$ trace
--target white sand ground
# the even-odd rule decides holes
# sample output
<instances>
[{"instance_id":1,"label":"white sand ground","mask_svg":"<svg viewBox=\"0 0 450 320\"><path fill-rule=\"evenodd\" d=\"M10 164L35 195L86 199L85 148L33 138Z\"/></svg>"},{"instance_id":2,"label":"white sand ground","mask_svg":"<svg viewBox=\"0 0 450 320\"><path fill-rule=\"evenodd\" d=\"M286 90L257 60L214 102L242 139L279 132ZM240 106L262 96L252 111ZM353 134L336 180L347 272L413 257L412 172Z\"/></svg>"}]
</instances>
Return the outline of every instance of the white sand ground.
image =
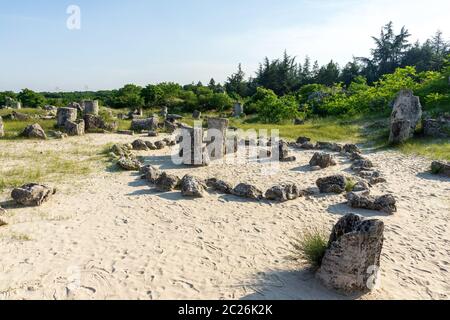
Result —
<instances>
[{"instance_id":1,"label":"white sand ground","mask_svg":"<svg viewBox=\"0 0 450 320\"><path fill-rule=\"evenodd\" d=\"M387 183L374 187L372 194L392 193L397 197L399 210L393 217L381 213L347 208L343 195L304 198L281 204L248 201L231 196L211 194L204 199L183 199L178 192L158 194L134 172L112 172L99 163L97 173L71 181L55 183L58 193L47 203L37 208L16 208L9 203L8 193L0 194L0 205L8 207L8 226L0 227L0 298L7 299L350 299L450 299L450 179L436 177L427 173L430 161L393 152L379 152L368 155L387 179ZM291 259L291 241L302 231L317 227L328 232L341 215L353 211L364 216L382 219L386 223L385 244L383 252L381 288L370 294L359 297L346 297L323 288L303 265ZM141 153L149 163L182 177L187 172L202 178L217 177L234 183L243 182L253 183L265 190L278 182L295 181L303 188L314 187L318 177L348 170L350 163L341 157L339 166L311 173L307 166L313 152L291 151L299 159L294 163L283 163L279 173L269 177L262 174L259 164L218 165L202 168L180 168L172 165L167 150ZM70 156L71 145L99 148L109 142L130 142L137 137L113 135L90 135L86 137L41 142L31 141L1 142L0 147L10 152L21 149L38 151L57 150ZM1 159L0 166L13 166L15 161ZM18 235L27 235L32 239L24 242Z\"/></svg>"}]
</instances>

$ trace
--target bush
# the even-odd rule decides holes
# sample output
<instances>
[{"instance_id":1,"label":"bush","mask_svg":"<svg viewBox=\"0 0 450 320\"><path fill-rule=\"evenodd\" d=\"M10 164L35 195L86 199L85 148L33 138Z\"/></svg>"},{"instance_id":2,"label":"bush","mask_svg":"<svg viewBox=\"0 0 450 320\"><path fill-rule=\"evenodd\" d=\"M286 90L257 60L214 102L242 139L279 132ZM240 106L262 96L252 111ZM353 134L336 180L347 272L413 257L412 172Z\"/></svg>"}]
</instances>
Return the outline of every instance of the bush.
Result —
<instances>
[{"instance_id":1,"label":"bush","mask_svg":"<svg viewBox=\"0 0 450 320\"><path fill-rule=\"evenodd\" d=\"M328 247L328 241L326 236L322 232L316 231L309 231L301 235L300 239L297 240L292 244L294 248L295 254L298 258L306 261L311 267L316 268L321 267L322 260Z\"/></svg>"}]
</instances>

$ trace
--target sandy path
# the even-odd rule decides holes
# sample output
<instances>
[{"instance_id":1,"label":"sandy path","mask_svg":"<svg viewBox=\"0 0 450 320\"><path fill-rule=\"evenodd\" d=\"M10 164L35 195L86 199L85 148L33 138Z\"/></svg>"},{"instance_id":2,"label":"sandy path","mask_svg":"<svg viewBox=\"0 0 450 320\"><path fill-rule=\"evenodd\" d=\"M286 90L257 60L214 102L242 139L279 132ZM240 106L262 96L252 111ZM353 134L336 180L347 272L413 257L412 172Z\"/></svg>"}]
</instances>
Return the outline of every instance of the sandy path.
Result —
<instances>
[{"instance_id":1,"label":"sandy path","mask_svg":"<svg viewBox=\"0 0 450 320\"><path fill-rule=\"evenodd\" d=\"M283 204L258 203L212 193L207 198L190 200L182 198L178 192L158 194L135 174L127 172L110 172L99 165L99 172L70 183L58 183L59 192L51 201L38 208L9 208L8 226L0 227L0 298L12 299L278 299L347 299L323 288L304 267L291 259L291 240L301 231L314 226L328 231L343 214L350 212L383 219L387 225L382 263L382 288L362 299L450 299L450 180L422 173L428 169L429 161L392 152L380 152L368 155L388 179L388 183L374 187L372 194L392 193L398 198L399 212L392 217L377 212L349 209L341 196L303 198ZM316 178L349 169L351 163L340 157L338 166L318 172L309 172L306 166L314 152L291 152L298 157L297 162L281 164L281 171L270 177L262 175L260 165L248 163L239 166L219 165L196 169L176 168L169 162L169 149L163 151L143 153L147 161L181 177L188 172L200 177L220 177L233 183L251 182L265 190L276 182L295 181L303 188L314 187ZM71 138L65 141L29 142L2 142L2 147L12 152L16 148L44 151L48 148L70 152L70 142L99 148L107 142L130 142L137 137L110 135L91 135L86 138ZM32 240L22 241L13 235L27 234ZM2 194L0 202L8 200L8 194Z\"/></svg>"}]
</instances>

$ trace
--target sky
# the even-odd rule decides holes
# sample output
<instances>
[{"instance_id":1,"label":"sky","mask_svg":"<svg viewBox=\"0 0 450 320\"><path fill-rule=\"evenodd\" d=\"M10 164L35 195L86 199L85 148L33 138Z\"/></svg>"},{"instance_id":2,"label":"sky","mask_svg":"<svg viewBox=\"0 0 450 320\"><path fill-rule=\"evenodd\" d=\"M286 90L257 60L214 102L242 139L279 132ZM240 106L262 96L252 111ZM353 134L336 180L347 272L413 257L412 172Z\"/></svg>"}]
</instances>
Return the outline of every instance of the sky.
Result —
<instances>
[{"instance_id":1,"label":"sky","mask_svg":"<svg viewBox=\"0 0 450 320\"><path fill-rule=\"evenodd\" d=\"M207 84L212 77L221 83L242 64L247 76L252 76L264 57L277 58L286 50L301 62L307 55L323 65L332 59L342 65L351 60L353 56L368 56L373 45L371 37L379 35L381 26L392 20L397 31L405 24L412 35L411 41L424 41L440 29L450 41L450 0L409 1L403 0L222 0L69 0L0 0L0 91L9 90L18 91L26 87L36 91L62 91L116 89L128 83L143 85L167 81L172 81L184 84L201 81ZM80 9L79 20L74 11L68 12L68 7L75 5Z\"/></svg>"}]
</instances>

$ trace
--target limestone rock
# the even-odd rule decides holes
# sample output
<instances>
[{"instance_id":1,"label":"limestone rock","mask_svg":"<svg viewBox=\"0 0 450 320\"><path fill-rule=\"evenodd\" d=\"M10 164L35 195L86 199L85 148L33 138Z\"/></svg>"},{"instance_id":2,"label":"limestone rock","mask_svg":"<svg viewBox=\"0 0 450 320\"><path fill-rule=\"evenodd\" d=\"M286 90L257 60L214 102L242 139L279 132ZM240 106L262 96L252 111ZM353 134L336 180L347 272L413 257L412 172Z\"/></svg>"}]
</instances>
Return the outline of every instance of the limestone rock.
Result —
<instances>
[{"instance_id":1,"label":"limestone rock","mask_svg":"<svg viewBox=\"0 0 450 320\"><path fill-rule=\"evenodd\" d=\"M423 120L423 125L424 135L427 136L437 138L446 138L450 137L450 119L445 117L441 117L438 119L427 119Z\"/></svg>"},{"instance_id":2,"label":"limestone rock","mask_svg":"<svg viewBox=\"0 0 450 320\"><path fill-rule=\"evenodd\" d=\"M96 116L98 116L99 112L99 104L97 100L84 100L82 103L84 107L84 113L86 114L90 114Z\"/></svg>"},{"instance_id":3,"label":"limestone rock","mask_svg":"<svg viewBox=\"0 0 450 320\"><path fill-rule=\"evenodd\" d=\"M84 121L78 122L67 121L65 125L65 129L66 133L70 136L81 136L85 134L85 125Z\"/></svg>"},{"instance_id":4,"label":"limestone rock","mask_svg":"<svg viewBox=\"0 0 450 320\"><path fill-rule=\"evenodd\" d=\"M20 135L28 138L44 139L47 139L47 137L44 131L40 125L38 124L34 124L32 125L28 125Z\"/></svg>"},{"instance_id":5,"label":"limestone rock","mask_svg":"<svg viewBox=\"0 0 450 320\"><path fill-rule=\"evenodd\" d=\"M19 188L16 188L12 191L11 196L14 200L18 204L26 206L39 206L43 203L47 201L50 197L56 193L56 189L43 185L32 183L30 184L26 184Z\"/></svg>"},{"instance_id":6,"label":"limestone rock","mask_svg":"<svg viewBox=\"0 0 450 320\"><path fill-rule=\"evenodd\" d=\"M346 187L347 180L346 179L343 175L333 175L335 176L330 176L325 178L321 178L317 180L316 184L319 189L321 193L335 193L339 194L344 192Z\"/></svg>"},{"instance_id":7,"label":"limestone rock","mask_svg":"<svg viewBox=\"0 0 450 320\"><path fill-rule=\"evenodd\" d=\"M361 152L357 145L353 144L346 144L345 146L344 144L343 150L344 152L352 154L354 153L356 154L360 154Z\"/></svg>"},{"instance_id":8,"label":"limestone rock","mask_svg":"<svg viewBox=\"0 0 450 320\"><path fill-rule=\"evenodd\" d=\"M431 169L432 167L432 172L435 174L440 174L445 176L450 177L450 162L444 163L446 162L440 161L434 161L432 164Z\"/></svg>"},{"instance_id":9,"label":"limestone rock","mask_svg":"<svg viewBox=\"0 0 450 320\"><path fill-rule=\"evenodd\" d=\"M138 132L143 131L141 130L153 131L158 129L159 120L158 117L151 117L153 118L143 119L136 119L132 120L131 129Z\"/></svg>"},{"instance_id":10,"label":"limestone rock","mask_svg":"<svg viewBox=\"0 0 450 320\"><path fill-rule=\"evenodd\" d=\"M65 127L66 122L68 121L75 122L77 119L77 110L78 109L66 107L68 108L58 108L57 115L57 126L60 127Z\"/></svg>"},{"instance_id":11,"label":"limestone rock","mask_svg":"<svg viewBox=\"0 0 450 320\"><path fill-rule=\"evenodd\" d=\"M333 229L330 239L328 247L322 261L321 267L316 276L326 287L346 293L363 292L369 291L373 288L370 281L374 274L373 268L379 269L380 265L380 259L383 246L384 236L384 223L380 220L366 220L357 215L349 214L339 220Z\"/></svg>"},{"instance_id":12,"label":"limestone rock","mask_svg":"<svg viewBox=\"0 0 450 320\"><path fill-rule=\"evenodd\" d=\"M263 195L262 191L255 187L255 186L244 183L242 183L238 185L232 190L232 194L236 196L241 197L257 200L263 199Z\"/></svg>"},{"instance_id":13,"label":"limestone rock","mask_svg":"<svg viewBox=\"0 0 450 320\"><path fill-rule=\"evenodd\" d=\"M161 150L165 148L167 145L168 144L164 141L156 141L154 144L157 150Z\"/></svg>"},{"instance_id":14,"label":"limestone rock","mask_svg":"<svg viewBox=\"0 0 450 320\"><path fill-rule=\"evenodd\" d=\"M233 190L233 186L229 183L215 178L211 178L206 181L207 186L211 188L216 191L226 194L231 194Z\"/></svg>"},{"instance_id":15,"label":"limestone rock","mask_svg":"<svg viewBox=\"0 0 450 320\"><path fill-rule=\"evenodd\" d=\"M160 176L161 175L161 171L153 166L149 165L145 166L143 166L140 170L140 171L144 178L148 180L149 182L154 184Z\"/></svg>"},{"instance_id":16,"label":"limestone rock","mask_svg":"<svg viewBox=\"0 0 450 320\"><path fill-rule=\"evenodd\" d=\"M335 166L336 165L336 161L334 160L332 155L324 153L315 153L313 157L310 161L310 166L315 167L313 166L318 166L324 169L331 166Z\"/></svg>"},{"instance_id":17,"label":"limestone rock","mask_svg":"<svg viewBox=\"0 0 450 320\"><path fill-rule=\"evenodd\" d=\"M0 115L0 137L3 137L5 135L4 130L4 126L2 117Z\"/></svg>"},{"instance_id":18,"label":"limestone rock","mask_svg":"<svg viewBox=\"0 0 450 320\"><path fill-rule=\"evenodd\" d=\"M367 171L371 170L374 166L372 162L370 160L366 159L360 159L362 160L358 160L352 164L351 169L357 172L363 171Z\"/></svg>"},{"instance_id":19,"label":"limestone rock","mask_svg":"<svg viewBox=\"0 0 450 320\"><path fill-rule=\"evenodd\" d=\"M265 196L266 199L276 201L283 202L296 199L301 196L301 192L296 184L292 183L284 183L273 187L266 191Z\"/></svg>"},{"instance_id":20,"label":"limestone rock","mask_svg":"<svg viewBox=\"0 0 450 320\"><path fill-rule=\"evenodd\" d=\"M117 156L118 157L127 157L131 156L131 149L126 145L120 144L116 144L111 147L111 152Z\"/></svg>"},{"instance_id":21,"label":"limestone rock","mask_svg":"<svg viewBox=\"0 0 450 320\"><path fill-rule=\"evenodd\" d=\"M299 137L296 142L301 145L307 143L311 142L311 139L307 137L302 137L304 136L300 137Z\"/></svg>"},{"instance_id":22,"label":"limestone rock","mask_svg":"<svg viewBox=\"0 0 450 320\"><path fill-rule=\"evenodd\" d=\"M133 150L140 151L146 151L148 150L148 146L147 146L146 142L140 139L139 139L132 142Z\"/></svg>"},{"instance_id":23,"label":"limestone rock","mask_svg":"<svg viewBox=\"0 0 450 320\"><path fill-rule=\"evenodd\" d=\"M396 144L404 142L411 138L413 135L418 123L422 116L422 107L419 98L413 95L412 90L401 90L399 93L395 102L391 118L389 143Z\"/></svg>"},{"instance_id":24,"label":"limestone rock","mask_svg":"<svg viewBox=\"0 0 450 320\"><path fill-rule=\"evenodd\" d=\"M391 195L385 195L380 197L376 197L365 195L359 193L353 192L349 192L351 193L347 194L348 205L353 208L381 211L385 212L389 214L392 214L397 211L395 198Z\"/></svg>"},{"instance_id":25,"label":"limestone rock","mask_svg":"<svg viewBox=\"0 0 450 320\"><path fill-rule=\"evenodd\" d=\"M183 196L190 197L202 197L204 196L205 188L206 187L204 183L198 179L190 175L185 175L181 181L181 192Z\"/></svg>"},{"instance_id":26,"label":"limestone rock","mask_svg":"<svg viewBox=\"0 0 450 320\"><path fill-rule=\"evenodd\" d=\"M142 168L142 163L137 159L135 157L127 156L129 157L125 156L119 159L117 163L122 169L129 171L140 171L141 166Z\"/></svg>"},{"instance_id":27,"label":"limestone rock","mask_svg":"<svg viewBox=\"0 0 450 320\"><path fill-rule=\"evenodd\" d=\"M156 189L159 191L164 192L172 191L173 190L179 188L180 182L181 182L179 178L177 176L168 174L164 171L158 178L155 182Z\"/></svg>"}]
</instances>

